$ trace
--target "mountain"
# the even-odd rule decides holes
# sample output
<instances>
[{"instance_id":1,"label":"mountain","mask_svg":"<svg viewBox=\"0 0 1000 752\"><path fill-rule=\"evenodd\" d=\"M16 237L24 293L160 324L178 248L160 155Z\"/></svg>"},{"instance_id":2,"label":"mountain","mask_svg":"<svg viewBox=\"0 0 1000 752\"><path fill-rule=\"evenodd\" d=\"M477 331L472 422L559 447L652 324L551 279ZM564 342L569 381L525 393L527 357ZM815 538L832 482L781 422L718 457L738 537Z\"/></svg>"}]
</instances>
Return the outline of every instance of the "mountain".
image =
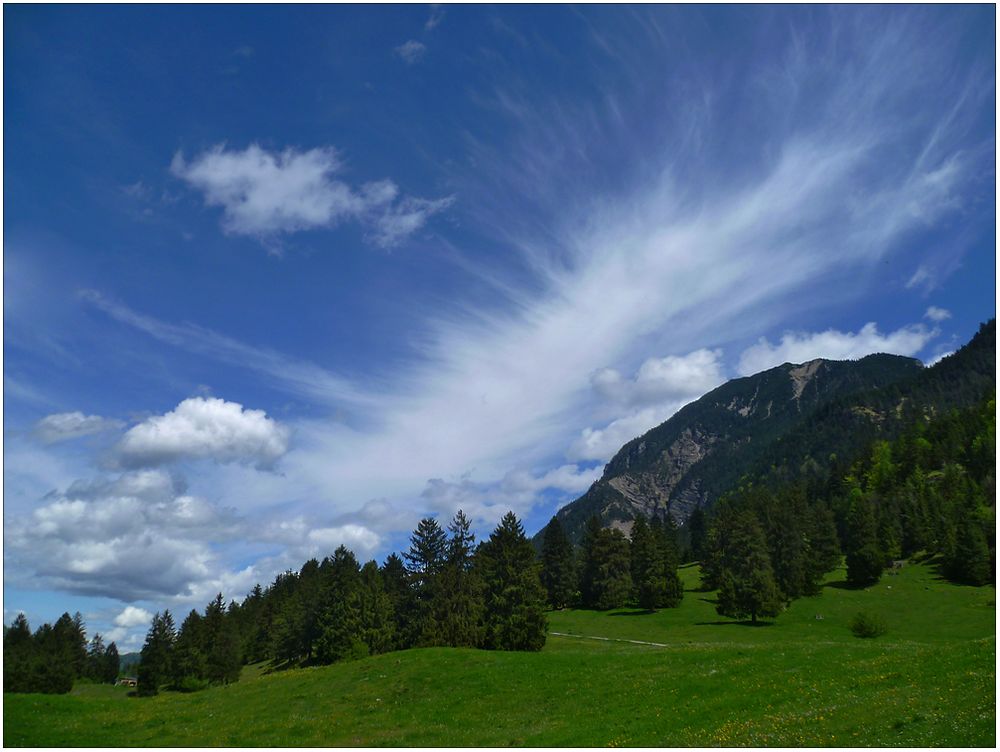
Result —
<instances>
[{"instance_id":1,"label":"mountain","mask_svg":"<svg viewBox=\"0 0 1000 752\"><path fill-rule=\"evenodd\" d=\"M838 462L852 458L877 438L893 438L903 425L917 417L972 404L995 385L995 321L990 322L961 350L927 369L916 359L884 354L871 355L856 361L815 360L801 364L788 363L748 377L732 380L684 407L664 423L624 445L608 463L601 478L580 498L562 508L556 515L572 540L578 541L586 520L596 514L604 524L628 530L636 514L670 516L681 525L695 509L708 507L743 478L773 475L821 475Z\"/></svg>"}]
</instances>

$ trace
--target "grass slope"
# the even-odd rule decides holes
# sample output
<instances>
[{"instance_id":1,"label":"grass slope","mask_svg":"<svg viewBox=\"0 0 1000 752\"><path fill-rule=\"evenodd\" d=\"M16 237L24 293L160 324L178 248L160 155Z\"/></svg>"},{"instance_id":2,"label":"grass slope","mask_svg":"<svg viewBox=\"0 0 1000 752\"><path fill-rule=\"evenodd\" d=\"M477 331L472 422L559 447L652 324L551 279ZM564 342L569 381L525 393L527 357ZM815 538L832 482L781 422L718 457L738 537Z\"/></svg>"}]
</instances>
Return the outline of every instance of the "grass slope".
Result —
<instances>
[{"instance_id":1,"label":"grass slope","mask_svg":"<svg viewBox=\"0 0 1000 752\"><path fill-rule=\"evenodd\" d=\"M602 613L567 611L550 614L551 631L577 636L552 636L539 655L452 649L411 650L328 667L269 673L252 666L239 684L188 695L168 693L146 700L130 698L119 688L85 685L64 696L4 695L4 746L408 745L413 746L685 746L690 745L995 746L995 589L958 587L940 581L928 566L911 566L865 591L839 588L844 572L834 573L822 596L798 601L772 625L755 628L717 618L710 594L688 591L682 607L653 614L631 610ZM846 626L859 608L883 614L890 632L875 640L857 640ZM682 570L688 587L697 585L697 568ZM666 647L635 644L625 640L663 643Z\"/></svg>"}]
</instances>

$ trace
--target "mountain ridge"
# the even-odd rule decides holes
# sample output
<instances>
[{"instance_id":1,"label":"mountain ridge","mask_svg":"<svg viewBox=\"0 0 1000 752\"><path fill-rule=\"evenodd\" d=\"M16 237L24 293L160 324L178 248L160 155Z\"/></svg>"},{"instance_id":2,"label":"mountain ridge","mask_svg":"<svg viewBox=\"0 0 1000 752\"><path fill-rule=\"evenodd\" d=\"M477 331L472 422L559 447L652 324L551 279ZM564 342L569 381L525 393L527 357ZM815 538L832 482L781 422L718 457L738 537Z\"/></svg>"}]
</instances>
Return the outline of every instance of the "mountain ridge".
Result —
<instances>
[{"instance_id":1,"label":"mountain ridge","mask_svg":"<svg viewBox=\"0 0 1000 752\"><path fill-rule=\"evenodd\" d=\"M872 354L856 360L813 359L804 363L786 363L752 375L733 379L688 404L664 422L623 445L605 466L602 476L584 494L555 513L571 539L577 540L587 519L596 514L603 524L628 531L636 515L669 517L682 525L695 509L705 509L747 475L762 475L795 465L795 472L822 472L844 452L849 453L880 436L891 436L901 423L936 410L960 406L995 382L995 320L990 321L959 351L928 368L915 358L886 354Z\"/></svg>"}]
</instances>

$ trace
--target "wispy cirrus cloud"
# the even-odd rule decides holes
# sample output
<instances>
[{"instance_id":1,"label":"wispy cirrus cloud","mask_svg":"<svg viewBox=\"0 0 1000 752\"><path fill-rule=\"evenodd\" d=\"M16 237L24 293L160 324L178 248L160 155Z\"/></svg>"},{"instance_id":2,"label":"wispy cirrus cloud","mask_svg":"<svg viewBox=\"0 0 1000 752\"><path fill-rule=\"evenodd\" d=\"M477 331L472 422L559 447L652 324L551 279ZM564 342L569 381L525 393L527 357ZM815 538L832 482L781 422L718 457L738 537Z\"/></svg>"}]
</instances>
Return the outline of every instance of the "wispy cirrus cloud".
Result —
<instances>
[{"instance_id":1,"label":"wispy cirrus cloud","mask_svg":"<svg viewBox=\"0 0 1000 752\"><path fill-rule=\"evenodd\" d=\"M370 404L375 398L369 390L316 364L291 357L271 348L258 347L191 323L173 324L145 315L109 298L95 290L82 290L78 294L81 299L118 321L145 333L162 342L226 363L254 371L267 383L286 392L303 396L322 404L364 406ZM376 379L373 386L379 387Z\"/></svg>"},{"instance_id":2,"label":"wispy cirrus cloud","mask_svg":"<svg viewBox=\"0 0 1000 752\"><path fill-rule=\"evenodd\" d=\"M395 54L408 65L412 65L420 61L426 53L426 45L416 40L411 39L393 49Z\"/></svg>"},{"instance_id":3,"label":"wispy cirrus cloud","mask_svg":"<svg viewBox=\"0 0 1000 752\"><path fill-rule=\"evenodd\" d=\"M94 415L86 415L79 411L47 415L37 422L32 430L32 435L44 443L51 444L118 429L125 425L122 421Z\"/></svg>"}]
</instances>

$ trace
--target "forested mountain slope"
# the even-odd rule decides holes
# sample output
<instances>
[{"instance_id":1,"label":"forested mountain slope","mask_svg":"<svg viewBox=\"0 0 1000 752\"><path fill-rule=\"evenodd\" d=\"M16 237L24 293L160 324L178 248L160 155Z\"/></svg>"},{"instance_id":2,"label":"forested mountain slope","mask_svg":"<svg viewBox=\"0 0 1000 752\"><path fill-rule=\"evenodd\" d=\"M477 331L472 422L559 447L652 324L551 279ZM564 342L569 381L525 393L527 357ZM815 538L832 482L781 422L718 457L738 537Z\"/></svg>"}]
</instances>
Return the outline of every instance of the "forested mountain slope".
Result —
<instances>
[{"instance_id":1,"label":"forested mountain slope","mask_svg":"<svg viewBox=\"0 0 1000 752\"><path fill-rule=\"evenodd\" d=\"M669 516L682 525L695 509L706 508L745 477L777 476L817 480L829 474L832 468L851 462L877 438L891 439L916 418L974 404L995 386L995 321L991 320L959 351L927 369L916 359L878 353L855 361L814 360L803 364L785 364L749 377L732 380L681 409L667 421L623 446L607 465L601 478L580 498L561 509L556 516L572 539L578 541L587 518L596 515L606 525L628 528L635 515Z\"/></svg>"}]
</instances>

